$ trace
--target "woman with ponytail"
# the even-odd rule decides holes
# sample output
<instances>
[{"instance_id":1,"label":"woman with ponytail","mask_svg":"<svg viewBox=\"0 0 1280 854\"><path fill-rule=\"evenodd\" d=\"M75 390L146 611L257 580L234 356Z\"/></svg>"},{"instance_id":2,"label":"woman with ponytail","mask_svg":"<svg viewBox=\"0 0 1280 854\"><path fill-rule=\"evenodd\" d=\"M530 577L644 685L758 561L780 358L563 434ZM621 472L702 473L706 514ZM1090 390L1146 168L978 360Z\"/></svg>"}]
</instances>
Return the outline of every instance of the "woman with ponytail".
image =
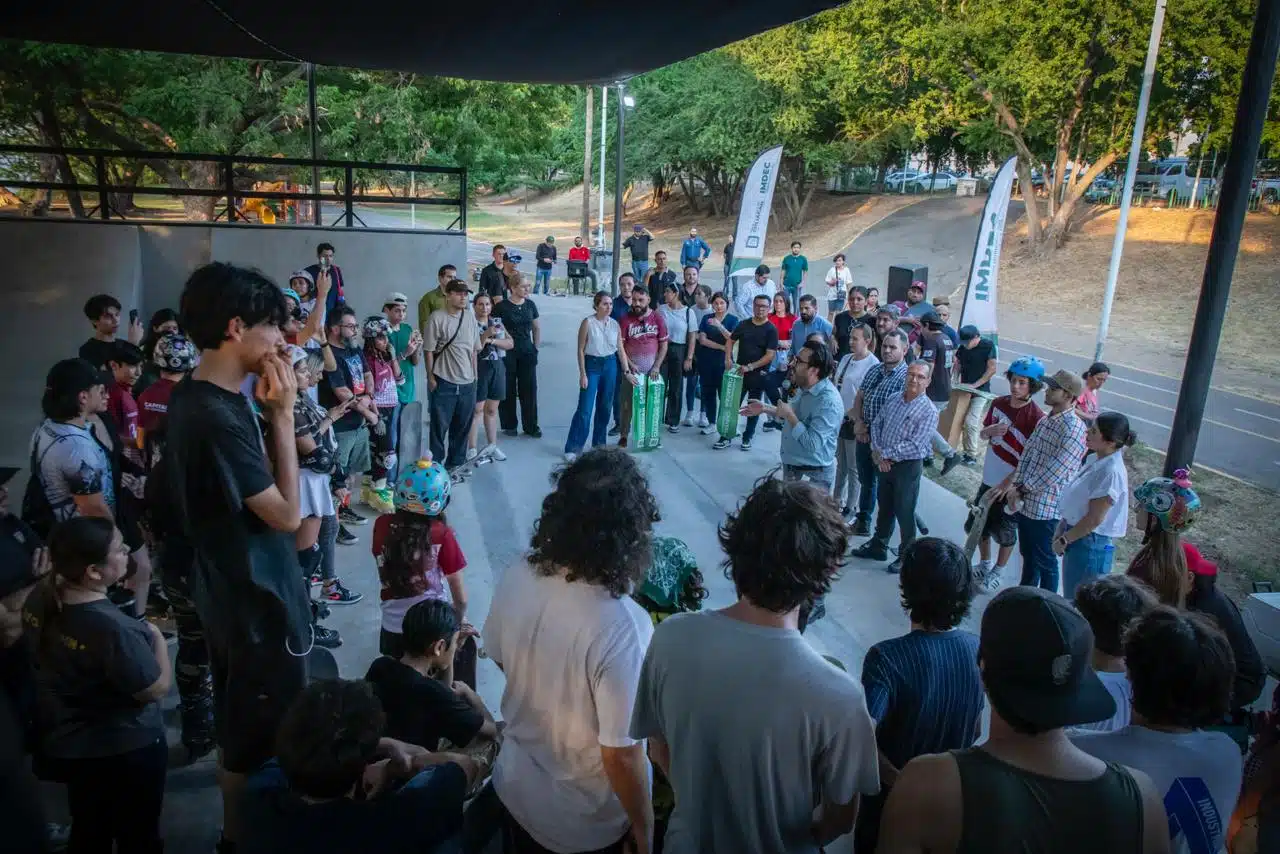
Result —
<instances>
[{"instance_id":1,"label":"woman with ponytail","mask_svg":"<svg viewBox=\"0 0 1280 854\"><path fill-rule=\"evenodd\" d=\"M1124 414L1104 411L1090 423L1086 437L1087 448L1094 453L1063 491L1060 501L1061 519L1053 545L1055 553L1062 556L1063 595L1069 600L1073 599L1076 589L1096 577L1110 573L1114 557L1114 540L1124 537L1128 522L1128 482L1122 449L1133 445L1137 438Z\"/></svg>"}]
</instances>

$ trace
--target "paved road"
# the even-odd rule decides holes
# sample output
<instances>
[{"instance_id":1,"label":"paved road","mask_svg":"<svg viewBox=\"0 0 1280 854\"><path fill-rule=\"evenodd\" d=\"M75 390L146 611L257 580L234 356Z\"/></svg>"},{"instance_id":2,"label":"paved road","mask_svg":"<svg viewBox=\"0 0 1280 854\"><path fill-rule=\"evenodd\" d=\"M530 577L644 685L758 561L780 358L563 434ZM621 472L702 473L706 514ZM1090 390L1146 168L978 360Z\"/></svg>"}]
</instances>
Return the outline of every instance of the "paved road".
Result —
<instances>
[{"instance_id":1,"label":"paved road","mask_svg":"<svg viewBox=\"0 0 1280 854\"><path fill-rule=\"evenodd\" d=\"M846 251L856 281L884 282L889 265L907 263L929 265L930 294L949 293L965 285L984 198L971 199L929 199L900 210L863 233ZM1210 393L1197 450L1197 463L1274 490L1280 490L1280 407L1270 402L1214 389ZM1161 451L1167 446L1179 387L1178 379L1113 363L1114 373L1100 394L1101 405L1126 413L1145 442ZM1025 353L1039 357L1051 371L1064 368L1081 373L1093 360L1001 336L1001 365ZM1009 212L1010 220L1022 214L1021 202L1013 201ZM998 380L997 389L1004 394L1004 380Z\"/></svg>"}]
</instances>

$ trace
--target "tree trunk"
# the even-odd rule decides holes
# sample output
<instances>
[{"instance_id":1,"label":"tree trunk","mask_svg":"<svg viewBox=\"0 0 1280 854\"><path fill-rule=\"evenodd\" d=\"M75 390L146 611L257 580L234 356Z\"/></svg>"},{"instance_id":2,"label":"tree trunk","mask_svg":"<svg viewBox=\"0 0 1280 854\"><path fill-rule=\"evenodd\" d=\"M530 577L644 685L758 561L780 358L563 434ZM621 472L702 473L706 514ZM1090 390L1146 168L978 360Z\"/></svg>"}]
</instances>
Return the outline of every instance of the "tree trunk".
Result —
<instances>
[{"instance_id":1,"label":"tree trunk","mask_svg":"<svg viewBox=\"0 0 1280 854\"><path fill-rule=\"evenodd\" d=\"M47 91L42 90L37 100L38 104L36 119L46 146L61 148L65 146L61 127L52 98ZM53 160L61 183L76 184L76 179L68 158L63 155L54 155ZM79 190L74 188L65 191L70 209L75 218L86 218L87 214Z\"/></svg>"},{"instance_id":2,"label":"tree trunk","mask_svg":"<svg viewBox=\"0 0 1280 854\"><path fill-rule=\"evenodd\" d=\"M135 209L133 188L137 186L143 170L142 164L132 160L126 165L124 173L113 176L112 182L120 186L129 188L122 192L112 192L109 197L111 210L123 216Z\"/></svg>"},{"instance_id":3,"label":"tree trunk","mask_svg":"<svg viewBox=\"0 0 1280 854\"><path fill-rule=\"evenodd\" d=\"M1028 237L1032 247L1039 247L1043 240L1043 233L1038 204L1032 180L1030 162L1020 156L1015 164L1022 193L1028 225Z\"/></svg>"},{"instance_id":4,"label":"tree trunk","mask_svg":"<svg viewBox=\"0 0 1280 854\"><path fill-rule=\"evenodd\" d=\"M678 172L677 177L683 193L691 211L695 214L700 214L701 212L696 196L693 190L693 181L691 175L687 182L685 172Z\"/></svg>"},{"instance_id":5,"label":"tree trunk","mask_svg":"<svg viewBox=\"0 0 1280 854\"><path fill-rule=\"evenodd\" d=\"M792 230L801 228L804 224L810 202L818 185L816 181L811 181L808 186L805 192L798 211Z\"/></svg>"},{"instance_id":6,"label":"tree trunk","mask_svg":"<svg viewBox=\"0 0 1280 854\"><path fill-rule=\"evenodd\" d=\"M590 216L592 180L593 126L593 86L585 86L585 123L582 206L580 222L580 234L588 241L590 233Z\"/></svg>"},{"instance_id":7,"label":"tree trunk","mask_svg":"<svg viewBox=\"0 0 1280 854\"><path fill-rule=\"evenodd\" d=\"M1118 159L1118 152L1112 151L1093 164L1080 180L1072 182L1063 201L1049 224L1044 238L1046 242L1055 247L1060 247L1066 240L1070 229L1072 216L1078 202L1096 177Z\"/></svg>"}]
</instances>

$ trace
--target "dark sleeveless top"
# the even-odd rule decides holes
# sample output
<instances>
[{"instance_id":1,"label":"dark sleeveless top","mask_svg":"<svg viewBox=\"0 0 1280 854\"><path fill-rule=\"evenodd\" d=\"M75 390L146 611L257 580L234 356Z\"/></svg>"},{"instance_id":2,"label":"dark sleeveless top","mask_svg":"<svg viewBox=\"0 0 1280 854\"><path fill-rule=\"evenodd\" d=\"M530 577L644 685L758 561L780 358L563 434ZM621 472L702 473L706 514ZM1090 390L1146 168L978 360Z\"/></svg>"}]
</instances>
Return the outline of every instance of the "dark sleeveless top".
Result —
<instances>
[{"instance_id":1,"label":"dark sleeveless top","mask_svg":"<svg viewBox=\"0 0 1280 854\"><path fill-rule=\"evenodd\" d=\"M956 854L1103 854L1141 854L1143 833L1143 803L1138 784L1125 768L1110 762L1104 774L1092 780L1076 781L1053 779L1011 765L978 748L951 751L960 774L963 803L962 830Z\"/></svg>"}]
</instances>

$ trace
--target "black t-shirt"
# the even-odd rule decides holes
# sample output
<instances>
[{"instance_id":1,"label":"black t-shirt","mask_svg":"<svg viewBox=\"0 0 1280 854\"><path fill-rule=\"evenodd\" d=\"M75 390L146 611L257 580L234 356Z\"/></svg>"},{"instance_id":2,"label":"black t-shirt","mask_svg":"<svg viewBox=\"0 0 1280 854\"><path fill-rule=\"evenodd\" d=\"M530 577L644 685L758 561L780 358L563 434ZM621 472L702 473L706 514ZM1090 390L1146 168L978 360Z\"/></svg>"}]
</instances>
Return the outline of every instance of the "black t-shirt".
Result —
<instances>
[{"instance_id":1,"label":"black t-shirt","mask_svg":"<svg viewBox=\"0 0 1280 854\"><path fill-rule=\"evenodd\" d=\"M920 360L931 363L932 371L926 393L930 400L937 402L949 402L951 387L951 371L954 352L949 338L941 331L930 331L926 329L922 331L919 339L921 350Z\"/></svg>"},{"instance_id":2,"label":"black t-shirt","mask_svg":"<svg viewBox=\"0 0 1280 854\"><path fill-rule=\"evenodd\" d=\"M250 778L244 800L245 822L238 848L245 854L280 854L284 852L311 852L323 854L430 854L461 829L466 788L466 775L457 764L447 763L427 769L397 789L364 802L343 798L311 804L289 789L287 780L277 764L272 763Z\"/></svg>"},{"instance_id":3,"label":"black t-shirt","mask_svg":"<svg viewBox=\"0 0 1280 854\"><path fill-rule=\"evenodd\" d=\"M509 299L497 305L493 311L494 315L503 321L504 326L514 342L513 353L528 355L536 352L533 342L532 333L533 321L539 317L537 306L531 299L526 298L518 305Z\"/></svg>"},{"instance_id":4,"label":"black t-shirt","mask_svg":"<svg viewBox=\"0 0 1280 854\"><path fill-rule=\"evenodd\" d=\"M80 358L84 359L100 369L105 369L108 360L115 358L115 342L107 342L94 338L89 338L79 349L78 354Z\"/></svg>"},{"instance_id":5,"label":"black t-shirt","mask_svg":"<svg viewBox=\"0 0 1280 854\"><path fill-rule=\"evenodd\" d=\"M272 530L244 502L275 484L257 422L244 395L190 377L173 389L168 411L164 470L175 519L181 520L183 546L191 549L194 558L190 576L192 595L210 645L221 646L263 643L287 643L295 653L305 650L310 638L311 609L307 590L298 567L293 534Z\"/></svg>"},{"instance_id":6,"label":"black t-shirt","mask_svg":"<svg viewBox=\"0 0 1280 854\"><path fill-rule=\"evenodd\" d=\"M629 249L633 261L649 261L649 247L652 237L646 234L633 234L624 241L623 247Z\"/></svg>"},{"instance_id":7,"label":"black t-shirt","mask_svg":"<svg viewBox=\"0 0 1280 854\"><path fill-rule=\"evenodd\" d=\"M647 284L650 294L651 306L656 307L665 303L664 293L666 284L677 284L677 279L675 271L670 269L660 272L655 270L651 271Z\"/></svg>"},{"instance_id":8,"label":"black t-shirt","mask_svg":"<svg viewBox=\"0 0 1280 854\"><path fill-rule=\"evenodd\" d=\"M736 361L737 365L744 365L761 360L768 350L776 350L779 342L776 326L768 321L760 325L755 324L753 318L740 322L732 333L731 338L739 343Z\"/></svg>"},{"instance_id":9,"label":"black t-shirt","mask_svg":"<svg viewBox=\"0 0 1280 854\"><path fill-rule=\"evenodd\" d=\"M493 301L506 297L508 291L505 277L502 268L492 263L482 268L478 284L480 292L487 293Z\"/></svg>"},{"instance_id":10,"label":"black t-shirt","mask_svg":"<svg viewBox=\"0 0 1280 854\"><path fill-rule=\"evenodd\" d=\"M318 386L318 401L326 410L337 406L340 402L334 390L338 388L346 388L356 395L373 391L365 388L365 375L362 351L356 348L331 346L331 351L337 366L335 371L324 373L324 382ZM346 413L333 424L335 432L344 433L356 430L365 422L363 416L353 408Z\"/></svg>"},{"instance_id":11,"label":"black t-shirt","mask_svg":"<svg viewBox=\"0 0 1280 854\"><path fill-rule=\"evenodd\" d=\"M955 357L959 364L960 372L960 381L965 384L972 384L978 380L986 373L988 360L997 358L997 348L993 342L984 338L971 348L961 345L957 351ZM990 391L990 379L978 388L982 391Z\"/></svg>"},{"instance_id":12,"label":"black t-shirt","mask_svg":"<svg viewBox=\"0 0 1280 854\"><path fill-rule=\"evenodd\" d=\"M861 322L875 330L875 319L873 315L864 314L856 318L847 309L834 315L833 330L837 347L836 360L850 353L849 337L851 329L856 323ZM873 340L869 343L873 352L878 354L878 341Z\"/></svg>"},{"instance_id":13,"label":"black t-shirt","mask_svg":"<svg viewBox=\"0 0 1280 854\"><path fill-rule=\"evenodd\" d=\"M147 625L128 617L107 599L81 604L58 604L53 587L44 583L31 592L24 607L24 620L36 667L38 694L37 717L46 753L57 758L86 758L118 755L148 746L164 735L159 703L138 701L134 695L150 687L161 676Z\"/></svg>"},{"instance_id":14,"label":"black t-shirt","mask_svg":"<svg viewBox=\"0 0 1280 854\"><path fill-rule=\"evenodd\" d=\"M442 736L458 747L471 743L483 725L485 719L473 706L442 681L424 676L412 668L393 658L382 656L372 663L365 678L372 686L386 714L385 736L435 751Z\"/></svg>"}]
</instances>

